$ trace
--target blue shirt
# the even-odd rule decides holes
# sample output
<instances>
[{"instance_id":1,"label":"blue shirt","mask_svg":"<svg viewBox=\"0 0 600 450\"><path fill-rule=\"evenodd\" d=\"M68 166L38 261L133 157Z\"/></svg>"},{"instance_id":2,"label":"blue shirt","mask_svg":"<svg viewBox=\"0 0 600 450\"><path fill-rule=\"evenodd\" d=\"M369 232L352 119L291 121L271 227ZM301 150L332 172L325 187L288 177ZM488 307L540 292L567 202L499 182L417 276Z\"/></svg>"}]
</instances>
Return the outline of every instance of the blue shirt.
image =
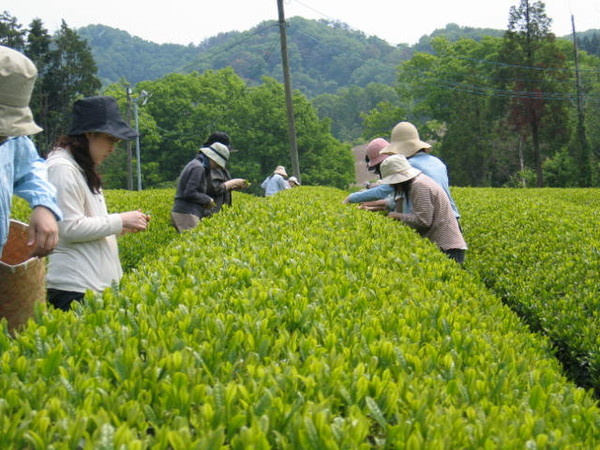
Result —
<instances>
[{"instance_id":1,"label":"blue shirt","mask_svg":"<svg viewBox=\"0 0 600 450\"><path fill-rule=\"evenodd\" d=\"M372 188L350 194L348 197L348 203L361 203L383 199L387 199L387 208L393 211L395 204L395 190L392 185L382 184Z\"/></svg>"},{"instance_id":2,"label":"blue shirt","mask_svg":"<svg viewBox=\"0 0 600 450\"><path fill-rule=\"evenodd\" d=\"M420 152L407 159L412 167L422 171L426 175L438 183L446 193L450 201L451 207L457 219L460 215L450 192L448 175L446 165L438 158L426 152ZM410 207L405 199L405 207L404 212L410 212Z\"/></svg>"},{"instance_id":3,"label":"blue shirt","mask_svg":"<svg viewBox=\"0 0 600 450\"><path fill-rule=\"evenodd\" d=\"M270 196L276 194L276 193L289 188L289 186L285 179L279 174L273 174L265 179L261 185L262 188L265 189L265 196Z\"/></svg>"},{"instance_id":4,"label":"blue shirt","mask_svg":"<svg viewBox=\"0 0 600 450\"><path fill-rule=\"evenodd\" d=\"M56 201L56 188L48 181L44 158L40 158L32 141L27 137L11 137L0 145L0 253L7 239L11 210L12 197L13 193L27 201L31 207L43 206L52 211L59 221L62 217L61 213Z\"/></svg>"}]
</instances>

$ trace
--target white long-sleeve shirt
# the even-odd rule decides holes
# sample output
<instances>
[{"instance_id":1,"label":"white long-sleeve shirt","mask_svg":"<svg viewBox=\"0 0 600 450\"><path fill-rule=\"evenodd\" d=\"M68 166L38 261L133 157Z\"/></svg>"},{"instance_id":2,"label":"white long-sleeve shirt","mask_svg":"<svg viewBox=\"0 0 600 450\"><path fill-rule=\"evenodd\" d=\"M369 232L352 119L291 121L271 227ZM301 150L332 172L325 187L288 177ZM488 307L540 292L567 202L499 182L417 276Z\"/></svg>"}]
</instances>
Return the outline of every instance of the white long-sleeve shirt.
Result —
<instances>
[{"instance_id":1,"label":"white long-sleeve shirt","mask_svg":"<svg viewBox=\"0 0 600 450\"><path fill-rule=\"evenodd\" d=\"M119 257L116 235L121 233L123 228L120 214L108 214L103 194L93 194L87 185L83 172L68 150L56 149L48 156L47 163L49 181L56 187L58 204L63 214L63 219L59 224L59 243L49 258L47 274L47 288L76 292L84 292L89 289L99 293L122 277L122 270Z\"/></svg>"}]
</instances>

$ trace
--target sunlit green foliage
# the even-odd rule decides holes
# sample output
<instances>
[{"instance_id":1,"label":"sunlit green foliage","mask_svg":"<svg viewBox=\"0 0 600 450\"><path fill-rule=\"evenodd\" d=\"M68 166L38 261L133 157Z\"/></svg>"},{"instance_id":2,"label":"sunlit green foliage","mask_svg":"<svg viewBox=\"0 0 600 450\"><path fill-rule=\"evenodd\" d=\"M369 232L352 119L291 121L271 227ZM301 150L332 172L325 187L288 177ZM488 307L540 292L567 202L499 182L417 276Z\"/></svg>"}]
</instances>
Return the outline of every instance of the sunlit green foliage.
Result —
<instances>
[{"instance_id":1,"label":"sunlit green foliage","mask_svg":"<svg viewBox=\"0 0 600 450\"><path fill-rule=\"evenodd\" d=\"M566 381L546 339L534 334L475 277L444 256L435 246L398 222L342 204L344 191L303 186L266 199L236 193L233 206L202 222L195 230L174 236L168 244L162 236L167 221L155 221L138 246L140 263L126 274L119 288L88 299L69 314L41 308L35 319L14 340L0 334L0 434L8 447L127 448L381 448L593 448L600 445L600 415L590 394ZM129 192L106 193L109 204L128 205ZM137 207L141 199L132 198L128 209Z\"/></svg>"},{"instance_id":2,"label":"sunlit green foliage","mask_svg":"<svg viewBox=\"0 0 600 450\"><path fill-rule=\"evenodd\" d=\"M272 79L265 78L260 86L249 87L231 68L205 73L173 74L158 80L139 83L136 89L136 96L142 88L153 95L147 104L140 108L141 153L143 185L147 187L161 186L165 182L174 183L183 167L193 158L211 132L218 130L230 133L233 150L228 165L232 175L250 180L252 184L251 193L261 193L260 184L279 165L285 165L292 175L286 103L283 85ZM298 91L294 91L293 97L300 175L303 184L324 185L345 188L354 180L354 161L349 145L337 141L331 134L328 120L319 119L315 107ZM101 166L108 188L124 188L126 152L122 148ZM125 110L124 86L113 85L109 89L120 101Z\"/></svg>"},{"instance_id":3,"label":"sunlit green foliage","mask_svg":"<svg viewBox=\"0 0 600 450\"><path fill-rule=\"evenodd\" d=\"M470 247L467 263L469 269L479 274L483 282L491 288L535 330L548 335L556 348L557 354L572 377L582 385L592 387L600 393L600 326L599 317L600 287L598 276L600 272L600 250L598 236L600 201L600 191L596 189L538 189L532 190L492 189L458 190L455 198L461 206L463 224Z\"/></svg>"}]
</instances>

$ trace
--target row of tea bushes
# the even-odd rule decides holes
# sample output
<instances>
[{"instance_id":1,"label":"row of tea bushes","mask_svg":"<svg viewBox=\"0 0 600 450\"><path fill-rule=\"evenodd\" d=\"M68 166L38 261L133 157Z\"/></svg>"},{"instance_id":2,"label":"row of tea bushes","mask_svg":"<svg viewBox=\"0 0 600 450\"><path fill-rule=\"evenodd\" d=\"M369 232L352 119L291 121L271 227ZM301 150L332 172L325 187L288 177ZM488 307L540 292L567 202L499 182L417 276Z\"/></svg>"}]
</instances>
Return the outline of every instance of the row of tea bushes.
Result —
<instances>
[{"instance_id":1,"label":"row of tea bushes","mask_svg":"<svg viewBox=\"0 0 600 450\"><path fill-rule=\"evenodd\" d=\"M148 232L138 233L130 233L119 237L119 253L123 270L127 272L142 262L145 257L153 258L160 249L178 236L175 228L170 225L170 212L173 204L175 189L152 189L143 191L110 190L106 191L105 197L110 212L121 212L139 209L151 216Z\"/></svg>"},{"instance_id":2,"label":"row of tea bushes","mask_svg":"<svg viewBox=\"0 0 600 450\"><path fill-rule=\"evenodd\" d=\"M483 281L492 289L536 331L540 331L549 336L556 347L558 356L574 379L583 386L593 387L600 394L600 236L598 227L600 223L600 190L594 189L458 189L456 195L462 209L464 227L470 247L467 267L480 274Z\"/></svg>"},{"instance_id":3,"label":"row of tea bushes","mask_svg":"<svg viewBox=\"0 0 600 450\"><path fill-rule=\"evenodd\" d=\"M233 207L203 222L194 231L179 235L127 273L119 289L91 299L71 312L43 311L13 340L4 332L0 337L0 439L7 448L237 448L592 448L600 446L600 415L590 394L565 380L545 338L530 333L511 310L483 287L477 279L445 257L434 246L397 222L341 204L344 193L332 189L300 187L267 199L238 195ZM155 226L145 239L150 253L162 230Z\"/></svg>"},{"instance_id":4,"label":"row of tea bushes","mask_svg":"<svg viewBox=\"0 0 600 450\"><path fill-rule=\"evenodd\" d=\"M151 244L147 242L148 233L131 233L119 237L119 248L120 258L124 271L127 272L140 263L144 256L153 254L177 236L175 229L170 224L170 211L173 204L174 189L158 189L141 191L111 190L105 192L106 203L110 213L114 213L140 209L147 214L151 215L150 229L152 233ZM27 203L18 197L13 197L13 209L10 216L27 224L31 211Z\"/></svg>"}]
</instances>

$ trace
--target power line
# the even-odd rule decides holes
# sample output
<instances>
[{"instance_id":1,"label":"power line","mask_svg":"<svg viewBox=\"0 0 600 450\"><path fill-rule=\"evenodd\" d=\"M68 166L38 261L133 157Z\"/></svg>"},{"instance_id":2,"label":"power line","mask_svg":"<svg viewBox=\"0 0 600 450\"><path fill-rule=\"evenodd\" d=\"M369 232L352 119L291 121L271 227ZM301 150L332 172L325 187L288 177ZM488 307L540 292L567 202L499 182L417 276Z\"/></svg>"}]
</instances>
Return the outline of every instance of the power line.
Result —
<instances>
[{"instance_id":1,"label":"power line","mask_svg":"<svg viewBox=\"0 0 600 450\"><path fill-rule=\"evenodd\" d=\"M341 22L341 21L324 13L309 5L299 0L295 0L297 4L298 3L306 8L311 10L321 16L335 22Z\"/></svg>"},{"instance_id":2,"label":"power line","mask_svg":"<svg viewBox=\"0 0 600 450\"><path fill-rule=\"evenodd\" d=\"M435 86L455 91L490 97L511 98L538 100L548 100L571 101L577 100L578 96L576 93L551 92L541 92L519 91L467 85L456 82L445 80L430 81L422 80L424 84ZM587 102L594 103L600 103L600 97L595 97L585 96Z\"/></svg>"},{"instance_id":3,"label":"power line","mask_svg":"<svg viewBox=\"0 0 600 450\"><path fill-rule=\"evenodd\" d=\"M230 44L223 47L213 52L207 54L192 61L186 65L181 68L181 70L187 70L200 63L226 52L239 45L247 41L267 29L276 27L278 23L271 23L262 27L258 27L254 32L250 33L235 41Z\"/></svg>"},{"instance_id":4,"label":"power line","mask_svg":"<svg viewBox=\"0 0 600 450\"><path fill-rule=\"evenodd\" d=\"M475 62L515 68L540 71L554 71L575 72L576 70L572 68L556 68L540 67L519 65L487 60L453 55L446 55L437 57L444 58L450 58L473 61ZM600 73L600 70L592 69L579 69L579 73L580 72Z\"/></svg>"}]
</instances>

